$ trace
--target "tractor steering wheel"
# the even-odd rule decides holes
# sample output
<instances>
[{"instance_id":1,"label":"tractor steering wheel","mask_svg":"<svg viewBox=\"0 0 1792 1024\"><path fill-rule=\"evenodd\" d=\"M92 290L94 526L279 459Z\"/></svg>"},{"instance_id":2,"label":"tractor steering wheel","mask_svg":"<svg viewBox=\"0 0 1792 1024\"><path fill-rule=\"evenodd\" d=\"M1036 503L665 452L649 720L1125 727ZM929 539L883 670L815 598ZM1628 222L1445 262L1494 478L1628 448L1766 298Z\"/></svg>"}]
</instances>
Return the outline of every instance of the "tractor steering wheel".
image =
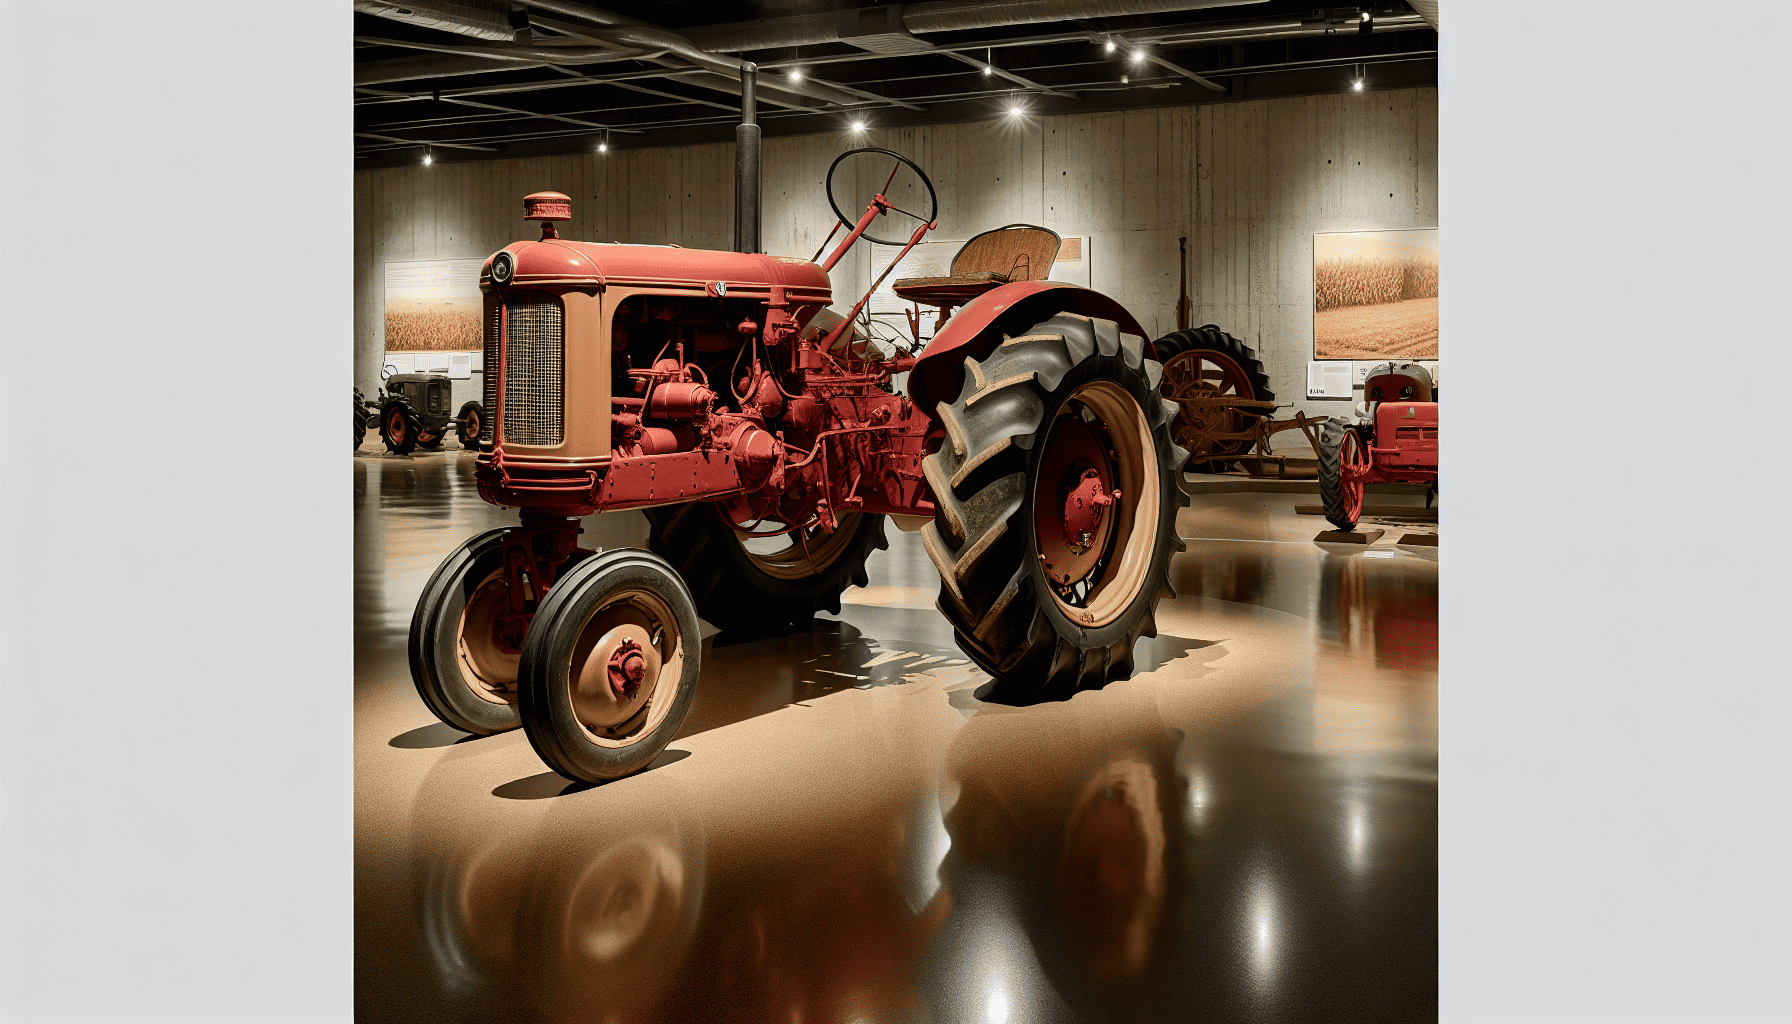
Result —
<instances>
[{"instance_id":1,"label":"tractor steering wheel","mask_svg":"<svg viewBox=\"0 0 1792 1024\"><path fill-rule=\"evenodd\" d=\"M830 167L826 179L825 187L830 205L841 223L849 227L856 225L858 216L850 217L844 212L834 193L834 181L836 172L844 161L857 154L871 153L880 154L893 158L897 163L890 172L890 178L885 185L886 189L902 165L907 165L915 174L926 188L928 205L926 215L900 208L892 204L891 212L901 213L923 223L936 222L938 209L937 196L933 184L926 174L912 161L890 150L873 147L867 147L847 151L839 156ZM900 246L907 244L908 238L892 241L874 237L868 231L859 237L878 244Z\"/></svg>"}]
</instances>

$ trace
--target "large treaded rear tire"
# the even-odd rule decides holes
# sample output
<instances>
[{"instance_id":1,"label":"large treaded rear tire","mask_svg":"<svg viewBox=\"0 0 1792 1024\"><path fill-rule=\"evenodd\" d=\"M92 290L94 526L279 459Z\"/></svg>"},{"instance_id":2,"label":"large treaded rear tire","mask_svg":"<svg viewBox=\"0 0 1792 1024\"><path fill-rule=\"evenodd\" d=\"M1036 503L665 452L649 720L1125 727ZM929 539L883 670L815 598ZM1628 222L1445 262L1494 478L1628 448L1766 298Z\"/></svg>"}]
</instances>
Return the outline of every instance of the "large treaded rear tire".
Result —
<instances>
[{"instance_id":1,"label":"large treaded rear tire","mask_svg":"<svg viewBox=\"0 0 1792 1024\"><path fill-rule=\"evenodd\" d=\"M1175 531L1175 513L1189 502L1179 483L1187 453L1172 442L1168 425L1178 408L1158 395L1162 365L1144 357L1144 338L1122 335L1114 322L1064 313L1004 341L984 361L967 360L964 383L957 400L936 406L948 438L922 465L937 503L935 520L923 528L922 541L942 576L939 607L954 626L959 646L1011 696L1051 699L1127 677L1133 672L1133 647L1140 636L1156 636L1154 609L1161 594L1171 590L1166 569L1172 553L1184 548ZM1066 605L1047 579L1034 505L1051 432L1075 396L1100 388L1111 406L1123 394L1133 425L1103 423L1101 430L1132 429L1138 445L1138 466L1153 473L1155 492L1142 489L1112 513L1118 556L1088 578L1125 585L1101 593L1101 603L1124 602L1093 625L1071 621L1080 610ZM1130 520L1154 510L1144 534ZM1123 446L1108 433L1110 455Z\"/></svg>"},{"instance_id":2,"label":"large treaded rear tire","mask_svg":"<svg viewBox=\"0 0 1792 1024\"><path fill-rule=\"evenodd\" d=\"M1226 382L1224 390L1240 398L1262 401L1274 401L1267 374L1254 349L1214 324L1206 324L1201 327L1178 330L1153 341L1156 358L1167 368L1176 357L1185 353L1193 353L1198 357L1211 352L1222 366L1228 362L1236 366L1239 379ZM1207 454L1215 458L1198 465L1191 462L1191 471L1220 472L1231 465L1228 457L1244 455L1252 449L1249 441L1220 442L1212 452L1190 450L1191 461ZM1186 412L1179 411L1171 427L1172 437L1180 442L1190 426L1185 422ZM1228 424L1228 429L1241 429L1252 420L1242 416L1243 423Z\"/></svg>"},{"instance_id":3,"label":"large treaded rear tire","mask_svg":"<svg viewBox=\"0 0 1792 1024\"><path fill-rule=\"evenodd\" d=\"M888 548L882 514L842 514L840 530L848 533L836 541L814 541L828 548L815 572L793 577L773 575L749 553L713 503L690 503L645 509L650 526L649 549L670 563L689 587L700 616L719 629L754 635L778 635L811 628L816 611L840 612L840 596L849 585L868 586L866 563L873 549Z\"/></svg>"}]
</instances>

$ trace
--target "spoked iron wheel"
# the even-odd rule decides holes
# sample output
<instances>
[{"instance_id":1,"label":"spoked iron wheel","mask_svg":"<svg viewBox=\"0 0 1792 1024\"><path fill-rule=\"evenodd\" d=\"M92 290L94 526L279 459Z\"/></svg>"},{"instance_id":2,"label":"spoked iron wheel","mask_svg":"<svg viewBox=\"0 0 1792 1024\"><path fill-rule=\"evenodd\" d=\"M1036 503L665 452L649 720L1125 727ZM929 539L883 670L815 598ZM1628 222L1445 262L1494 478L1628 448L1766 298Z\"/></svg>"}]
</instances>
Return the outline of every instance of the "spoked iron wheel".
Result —
<instances>
[{"instance_id":1,"label":"spoked iron wheel","mask_svg":"<svg viewBox=\"0 0 1792 1024\"><path fill-rule=\"evenodd\" d=\"M1154 342L1154 349L1163 363L1162 395L1181 407L1171 426L1174 440L1191 453L1191 470L1219 471L1228 459L1249 453L1254 443L1247 439L1220 440L1212 435L1248 431L1258 422L1255 413L1265 413L1269 410L1240 410L1213 400L1230 398L1273 402L1266 372L1252 349L1241 341L1211 324L1199 328L1174 332Z\"/></svg>"},{"instance_id":2,"label":"spoked iron wheel","mask_svg":"<svg viewBox=\"0 0 1792 1024\"><path fill-rule=\"evenodd\" d=\"M688 711L698 680L702 641L695 608L684 585L670 565L646 550L618 549L586 558L554 584L529 626L520 661L519 714L533 748L553 770L575 781L602 782L645 769L673 738Z\"/></svg>"},{"instance_id":3,"label":"spoked iron wheel","mask_svg":"<svg viewBox=\"0 0 1792 1024\"><path fill-rule=\"evenodd\" d=\"M1351 532L1361 517L1365 487L1364 477L1370 468L1370 457L1361 432L1345 418L1335 417L1327 421L1321 433L1318 472L1321 504L1329 521L1340 531Z\"/></svg>"}]
</instances>

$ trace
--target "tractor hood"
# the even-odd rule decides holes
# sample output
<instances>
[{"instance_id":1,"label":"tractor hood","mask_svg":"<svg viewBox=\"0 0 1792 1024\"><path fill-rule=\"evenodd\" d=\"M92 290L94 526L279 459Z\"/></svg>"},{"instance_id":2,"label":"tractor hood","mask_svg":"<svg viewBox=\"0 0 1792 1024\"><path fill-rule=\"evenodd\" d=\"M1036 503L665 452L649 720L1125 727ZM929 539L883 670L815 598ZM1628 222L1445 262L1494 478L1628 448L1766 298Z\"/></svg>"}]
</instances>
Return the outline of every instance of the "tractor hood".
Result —
<instances>
[{"instance_id":1,"label":"tractor hood","mask_svg":"<svg viewBox=\"0 0 1792 1024\"><path fill-rule=\"evenodd\" d=\"M513 242L487 260L481 271L481 289L493 289L492 264L498 256L507 252L514 264L510 284L517 287L548 285L675 289L716 296L766 299L772 286L782 287L791 303L827 305L832 299L829 276L812 261L797 258L655 245L580 242L558 239Z\"/></svg>"}]
</instances>

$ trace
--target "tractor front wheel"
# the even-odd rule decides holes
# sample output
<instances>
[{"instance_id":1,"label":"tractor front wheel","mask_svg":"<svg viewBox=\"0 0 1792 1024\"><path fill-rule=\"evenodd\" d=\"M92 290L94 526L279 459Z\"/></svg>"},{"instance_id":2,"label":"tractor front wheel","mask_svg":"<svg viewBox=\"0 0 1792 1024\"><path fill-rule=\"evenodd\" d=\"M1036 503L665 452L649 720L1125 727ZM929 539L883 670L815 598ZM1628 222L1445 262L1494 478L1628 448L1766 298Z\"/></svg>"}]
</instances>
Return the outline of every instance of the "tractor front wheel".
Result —
<instances>
[{"instance_id":1,"label":"tractor front wheel","mask_svg":"<svg viewBox=\"0 0 1792 1024\"><path fill-rule=\"evenodd\" d=\"M953 624L960 647L1007 689L1029 697L1056 697L1130 676L1134 647L1140 636L1156 636L1155 605L1168 586L1168 561L1182 545L1175 531L1175 512L1188 502L1177 478L1188 454L1172 442L1169 425L1178 408L1158 395L1161 365L1144 357L1143 338L1121 334L1116 323L1065 313L1004 341L984 361L969 360L958 399L938 406L947 441L922 464L938 510L923 532L923 544L942 576L939 606Z\"/></svg>"},{"instance_id":2,"label":"tractor front wheel","mask_svg":"<svg viewBox=\"0 0 1792 1024\"><path fill-rule=\"evenodd\" d=\"M424 587L413 616L409 638L409 656L413 680L426 706L444 722L466 732L486 735L515 728L519 724L515 704L519 660L529 619L513 610L503 562L503 539L507 531L499 528L467 540L447 556Z\"/></svg>"},{"instance_id":3,"label":"tractor front wheel","mask_svg":"<svg viewBox=\"0 0 1792 1024\"><path fill-rule=\"evenodd\" d=\"M1329 521L1341 532L1351 532L1360 518L1363 506L1364 482L1361 474L1368 468L1369 456L1361 434L1349 420L1341 417L1334 417L1327 420L1321 432L1318 471L1321 504Z\"/></svg>"},{"instance_id":4,"label":"tractor front wheel","mask_svg":"<svg viewBox=\"0 0 1792 1024\"><path fill-rule=\"evenodd\" d=\"M588 557L561 577L539 607L524 640L520 664L519 715L531 744L548 767L575 781L602 782L646 769L676 734L692 702L698 682L702 640L697 613L688 591L669 563L645 550L617 549Z\"/></svg>"},{"instance_id":5,"label":"tractor front wheel","mask_svg":"<svg viewBox=\"0 0 1792 1024\"><path fill-rule=\"evenodd\" d=\"M395 454L408 455L416 448L421 430L420 419L407 403L401 399L392 399L381 409L380 420L381 436L389 451Z\"/></svg>"}]
</instances>

